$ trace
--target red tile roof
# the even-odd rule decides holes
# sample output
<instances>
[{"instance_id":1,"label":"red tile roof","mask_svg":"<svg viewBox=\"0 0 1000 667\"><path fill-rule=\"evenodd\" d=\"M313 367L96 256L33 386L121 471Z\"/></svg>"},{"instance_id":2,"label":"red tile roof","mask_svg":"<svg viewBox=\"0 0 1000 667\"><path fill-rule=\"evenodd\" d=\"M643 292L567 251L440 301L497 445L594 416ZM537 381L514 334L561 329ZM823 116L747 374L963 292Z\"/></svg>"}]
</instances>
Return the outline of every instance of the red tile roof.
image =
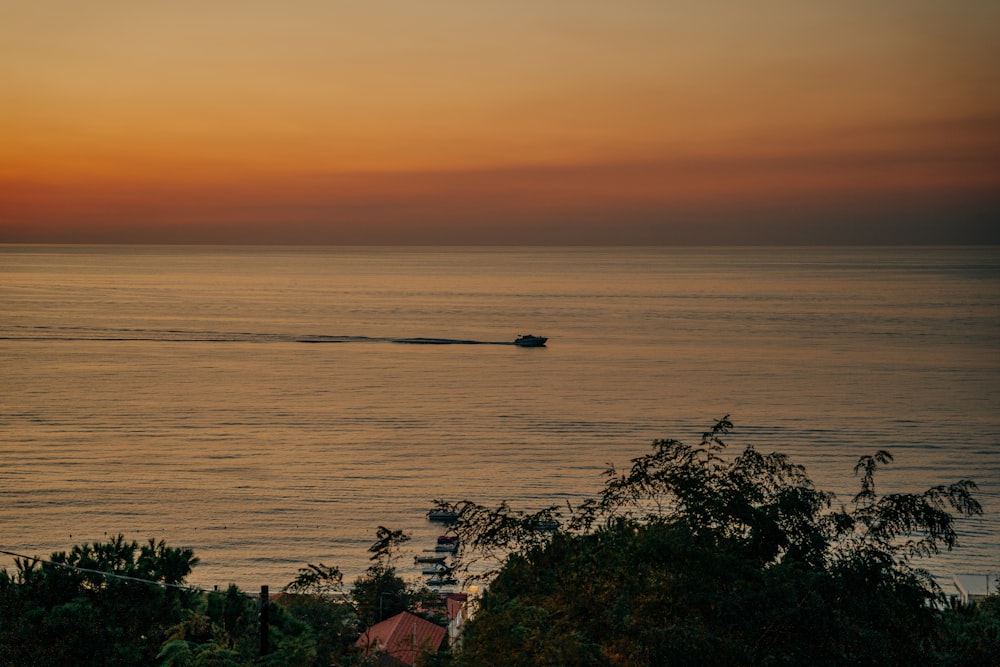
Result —
<instances>
[{"instance_id":1,"label":"red tile roof","mask_svg":"<svg viewBox=\"0 0 1000 667\"><path fill-rule=\"evenodd\" d=\"M403 612L382 622L369 627L355 644L366 649L366 655L379 652L391 655L407 665L414 665L418 656L426 652L434 653L439 649L447 633L446 629L408 612Z\"/></svg>"}]
</instances>

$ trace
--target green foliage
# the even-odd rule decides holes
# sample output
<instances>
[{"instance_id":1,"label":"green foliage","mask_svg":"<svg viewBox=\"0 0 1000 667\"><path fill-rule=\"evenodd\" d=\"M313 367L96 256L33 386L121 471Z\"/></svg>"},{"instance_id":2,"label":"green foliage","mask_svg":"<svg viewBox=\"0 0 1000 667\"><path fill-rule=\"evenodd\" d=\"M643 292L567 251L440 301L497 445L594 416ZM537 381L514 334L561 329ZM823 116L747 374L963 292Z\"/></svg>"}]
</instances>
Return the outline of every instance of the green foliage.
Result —
<instances>
[{"instance_id":1,"label":"green foliage","mask_svg":"<svg viewBox=\"0 0 1000 667\"><path fill-rule=\"evenodd\" d=\"M67 665L169 665L175 667L199 667L211 665L294 665L302 667L333 663L318 660L319 643L310 624L276 604L269 607L271 653L261 659L259 634L260 616L259 603L233 586L223 592L204 592L181 586L197 561L191 550L169 548L161 541L140 545L119 535L108 541L74 546L69 552L54 553L48 561L17 559L14 573L0 569L0 665L62 666ZM334 569L319 569L314 585L320 589L326 584Z\"/></svg>"},{"instance_id":2,"label":"green foliage","mask_svg":"<svg viewBox=\"0 0 1000 667\"><path fill-rule=\"evenodd\" d=\"M412 538L401 530L391 530L383 526L379 526L376 532L376 540L370 548L369 546L369 552L373 554L370 559L386 566L391 565L394 560L398 557L400 547Z\"/></svg>"},{"instance_id":3,"label":"green foliage","mask_svg":"<svg viewBox=\"0 0 1000 667\"><path fill-rule=\"evenodd\" d=\"M188 611L182 621L170 629L167 641L163 644L157 657L162 665L185 667L222 664L245 665L267 664L309 667L317 663L317 643L309 623L291 613L281 605L270 603L268 608L269 628L269 645L274 648L264 658L260 657L260 610L258 601L250 598L233 585L224 592L206 592L197 608Z\"/></svg>"},{"instance_id":4,"label":"green foliage","mask_svg":"<svg viewBox=\"0 0 1000 667\"><path fill-rule=\"evenodd\" d=\"M401 549L411 538L405 532L378 526L376 538L369 550L372 563L345 594L341 572L337 568L310 564L300 569L297 577L285 588L286 594L280 598L280 604L309 625L316 644L316 665L329 664L350 664L360 659L353 644L365 628L404 611L414 611L417 603L431 603L426 587L413 587L398 576L394 564L400 556ZM435 656L434 661L440 662L441 658Z\"/></svg>"},{"instance_id":5,"label":"green foliage","mask_svg":"<svg viewBox=\"0 0 1000 667\"><path fill-rule=\"evenodd\" d=\"M858 461L861 489L848 507L834 507L835 495L815 489L804 469L780 454L761 454L751 447L729 457L722 439L733 425L724 417L693 447L674 440L656 440L651 453L633 460L628 470L608 469L602 494L571 511L566 527L554 532L538 529L539 517L515 512L504 504L494 511L465 501L454 506L460 515L456 528L473 557L504 558L477 617L467 627L457 665L508 665L910 665L939 660L941 615L931 604L937 593L928 576L912 565L913 558L956 546L955 515L979 514L982 510L971 494L976 485L966 480L920 493L877 495L875 473L892 458L882 451ZM555 507L544 511L545 520L561 517Z\"/></svg>"},{"instance_id":6,"label":"green foliage","mask_svg":"<svg viewBox=\"0 0 1000 667\"><path fill-rule=\"evenodd\" d=\"M950 609L944 613L938 643L938 647L935 663L944 667L958 667L966 665L1000 665L1000 595L994 594L972 605Z\"/></svg>"},{"instance_id":7,"label":"green foliage","mask_svg":"<svg viewBox=\"0 0 1000 667\"><path fill-rule=\"evenodd\" d=\"M412 594L410 588L396 573L395 568L376 563L368 568L365 573L356 579L351 590L351 594L358 618L364 627L374 624L410 608Z\"/></svg>"},{"instance_id":8,"label":"green foliage","mask_svg":"<svg viewBox=\"0 0 1000 667\"><path fill-rule=\"evenodd\" d=\"M300 593L281 596L277 603L292 616L309 626L311 637L315 647L315 659L313 664L317 666L336 664L345 657L354 654L354 643L358 636L358 622L353 606L346 601L318 595Z\"/></svg>"},{"instance_id":9,"label":"green foliage","mask_svg":"<svg viewBox=\"0 0 1000 667\"><path fill-rule=\"evenodd\" d=\"M397 574L393 563L398 559L401 546L410 540L409 536L400 530L391 530L383 526L379 526L376 533L376 540L369 549L373 563L364 573L356 579L350 593L360 625L358 631L410 608L414 600L414 592Z\"/></svg>"},{"instance_id":10,"label":"green foliage","mask_svg":"<svg viewBox=\"0 0 1000 667\"><path fill-rule=\"evenodd\" d=\"M512 508L504 501L495 510L466 500L452 505L440 499L434 502L438 507L456 512L458 517L453 530L461 533L458 548L454 555L454 569L468 574L468 579L490 580L497 573L497 569L510 552L535 548L546 544L560 524L558 506L552 506L534 513L526 513Z\"/></svg>"},{"instance_id":11,"label":"green foliage","mask_svg":"<svg viewBox=\"0 0 1000 667\"><path fill-rule=\"evenodd\" d=\"M257 604L233 585L224 592L210 592L203 595L198 604L187 610L182 620L169 629L167 640L161 648L158 658L168 664L181 665L195 665L207 661L234 661L238 664L245 664L259 652L258 621Z\"/></svg>"},{"instance_id":12,"label":"green foliage","mask_svg":"<svg viewBox=\"0 0 1000 667\"><path fill-rule=\"evenodd\" d=\"M308 564L304 567L299 569L297 577L285 587L285 591L289 593L326 597L334 596L343 592L343 576L339 568L326 566L322 562L318 565Z\"/></svg>"},{"instance_id":13,"label":"green foliage","mask_svg":"<svg viewBox=\"0 0 1000 667\"><path fill-rule=\"evenodd\" d=\"M199 645L184 640L177 639L169 641L163 645L157 657L160 667L238 667L247 664L236 651L212 643Z\"/></svg>"},{"instance_id":14,"label":"green foliage","mask_svg":"<svg viewBox=\"0 0 1000 667\"><path fill-rule=\"evenodd\" d=\"M181 584L197 562L191 550L169 548L152 540L142 546L119 535L106 542L73 546L72 551L52 554L49 563L17 558L15 572L0 571L0 664L65 665L122 665L151 664L167 627L177 622L196 597L191 591L156 584ZM107 577L104 573L113 573L129 579Z\"/></svg>"},{"instance_id":15,"label":"green foliage","mask_svg":"<svg viewBox=\"0 0 1000 667\"><path fill-rule=\"evenodd\" d=\"M847 551L864 549L893 556L906 561L914 557L926 556L939 552L942 545L950 551L957 543L957 533L954 527L954 518L949 509L966 516L982 513L981 505L970 494L977 486L967 479L948 486L939 485L919 494L890 494L880 497L875 494L874 474L878 466L892 461L891 454L881 450L874 456L862 456L855 468L855 474L863 470L861 489L854 499L854 512L841 517L841 532L848 535Z\"/></svg>"},{"instance_id":16,"label":"green foliage","mask_svg":"<svg viewBox=\"0 0 1000 667\"><path fill-rule=\"evenodd\" d=\"M338 568L309 564L300 570L295 580L285 587L285 594L280 597L279 604L293 616L309 625L315 645L315 666L335 664L355 653L353 645L358 636L359 621L354 607L344 595L342 574Z\"/></svg>"}]
</instances>

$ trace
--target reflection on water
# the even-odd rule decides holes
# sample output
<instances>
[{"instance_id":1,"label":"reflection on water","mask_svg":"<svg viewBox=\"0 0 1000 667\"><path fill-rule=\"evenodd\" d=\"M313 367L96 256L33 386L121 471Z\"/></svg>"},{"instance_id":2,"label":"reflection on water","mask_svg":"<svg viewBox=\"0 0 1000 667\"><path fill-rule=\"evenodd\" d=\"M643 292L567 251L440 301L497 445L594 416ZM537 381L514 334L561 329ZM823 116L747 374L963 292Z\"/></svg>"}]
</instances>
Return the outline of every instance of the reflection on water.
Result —
<instances>
[{"instance_id":1,"label":"reflection on water","mask_svg":"<svg viewBox=\"0 0 1000 667\"><path fill-rule=\"evenodd\" d=\"M411 531L415 551L433 543L440 529L423 519L432 498L508 501L521 508L574 504L598 491L606 464L625 465L659 436L694 441L715 418L730 412L737 426L729 441L788 453L846 502L857 488L850 471L859 455L886 448L896 456L879 489L915 490L965 477L979 481L986 517L962 522L962 548L933 561L935 572L996 570L1000 479L1000 259L992 249L581 249L567 250L115 248L0 247L0 374L3 378L0 548L40 555L121 531L134 540L153 537L197 549L196 584L283 585L305 561L339 565L351 576L367 566L367 549L379 524ZM546 349L524 349L508 344L523 330L551 337ZM500 344L392 344L402 340Z\"/></svg>"}]
</instances>

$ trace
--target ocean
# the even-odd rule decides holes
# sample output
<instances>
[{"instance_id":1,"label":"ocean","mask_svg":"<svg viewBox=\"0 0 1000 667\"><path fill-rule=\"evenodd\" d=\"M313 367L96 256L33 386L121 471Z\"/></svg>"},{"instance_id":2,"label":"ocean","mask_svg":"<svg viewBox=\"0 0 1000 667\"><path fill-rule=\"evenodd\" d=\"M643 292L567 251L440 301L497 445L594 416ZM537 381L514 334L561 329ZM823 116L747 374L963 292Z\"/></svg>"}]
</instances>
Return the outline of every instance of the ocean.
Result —
<instances>
[{"instance_id":1,"label":"ocean","mask_svg":"<svg viewBox=\"0 0 1000 667\"><path fill-rule=\"evenodd\" d=\"M914 491L968 477L978 483L985 516L960 521L960 547L923 562L938 577L1000 570L1000 252L997 247L675 248L342 248L0 245L0 550L38 556L118 534L193 548L200 561L189 581L200 586L282 587L308 562L339 566L349 582L368 566L368 549L379 525L409 532L414 553L432 546L441 529L424 518L434 499L507 502L523 511L577 503L600 492L607 465L625 467L660 437L695 442L717 418L731 414L730 447L785 452L846 504L858 487L852 468L859 455L887 449L896 457L880 479L879 492ZM526 349L510 344L522 332L549 337L546 348ZM403 558L400 573L418 578Z\"/></svg>"}]
</instances>

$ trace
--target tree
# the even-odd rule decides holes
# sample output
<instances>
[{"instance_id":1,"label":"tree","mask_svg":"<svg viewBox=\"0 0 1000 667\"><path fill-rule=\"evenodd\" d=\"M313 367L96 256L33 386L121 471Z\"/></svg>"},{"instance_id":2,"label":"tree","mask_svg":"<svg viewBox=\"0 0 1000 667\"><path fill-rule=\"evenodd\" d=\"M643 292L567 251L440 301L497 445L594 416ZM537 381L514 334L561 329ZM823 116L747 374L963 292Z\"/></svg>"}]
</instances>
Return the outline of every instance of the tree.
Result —
<instances>
[{"instance_id":1,"label":"tree","mask_svg":"<svg viewBox=\"0 0 1000 667\"><path fill-rule=\"evenodd\" d=\"M937 650L935 663L944 667L958 667L968 665L1000 665L1000 595L994 594L975 604L948 609L943 613L943 621L937 641Z\"/></svg>"},{"instance_id":2,"label":"tree","mask_svg":"<svg viewBox=\"0 0 1000 667\"><path fill-rule=\"evenodd\" d=\"M556 531L540 530L538 516L513 512L505 504L495 511L467 502L456 504L458 530L473 558L507 552L475 619L466 628L460 665L674 665L697 664L768 665L896 665L925 664L935 656L934 639L942 617L930 603L940 596L928 574L913 565L916 558L956 545L955 515L973 515L983 511L972 495L976 485L966 480L918 493L877 495L875 484L877 469L892 460L886 451L861 458L856 469L862 488L848 505L836 507L834 494L816 490L803 468L780 454L761 454L751 447L728 457L723 438L733 426L724 417L693 447L674 440L656 440L651 453L632 460L629 470L608 469L602 494L569 511L567 526ZM545 511L545 518L562 516L554 506Z\"/></svg>"},{"instance_id":3,"label":"tree","mask_svg":"<svg viewBox=\"0 0 1000 667\"><path fill-rule=\"evenodd\" d=\"M412 593L409 587L396 573L394 562L398 559L400 547L411 538L401 530L391 530L383 526L379 526L376 533L376 540L370 548L372 565L359 577L355 580L351 593L358 617L365 627L383 620L408 609L412 601Z\"/></svg>"},{"instance_id":4,"label":"tree","mask_svg":"<svg viewBox=\"0 0 1000 667\"><path fill-rule=\"evenodd\" d=\"M166 640L160 648L157 657L163 667L194 667L202 665L248 665L250 656L256 656L258 648L256 636L257 622L257 610L255 605L236 585L231 585L225 592L214 591L206 593L199 603L186 611L183 620L168 630Z\"/></svg>"},{"instance_id":5,"label":"tree","mask_svg":"<svg viewBox=\"0 0 1000 667\"><path fill-rule=\"evenodd\" d=\"M224 592L207 592L196 609L188 610L183 621L170 629L167 640L160 648L157 658L162 667L245 666L263 664L287 667L312 667L317 661L316 641L308 624L277 605L269 606L269 644L274 648L265 656L260 656L259 627L259 602L244 593L233 584Z\"/></svg>"},{"instance_id":6,"label":"tree","mask_svg":"<svg viewBox=\"0 0 1000 667\"><path fill-rule=\"evenodd\" d=\"M182 584L198 560L190 549L175 549L151 540L142 546L119 535L106 542L73 546L71 552L55 552L47 562L17 558L14 574L0 569L0 664L65 665L122 665L151 664L167 628L179 621L184 611L192 605L197 594L178 585Z\"/></svg>"},{"instance_id":7,"label":"tree","mask_svg":"<svg viewBox=\"0 0 1000 667\"><path fill-rule=\"evenodd\" d=\"M359 621L354 607L345 596L342 573L335 567L309 564L299 570L298 576L287 586L277 602L293 616L305 622L311 629L316 645L315 666L335 664L354 653L354 643L358 636Z\"/></svg>"},{"instance_id":8,"label":"tree","mask_svg":"<svg viewBox=\"0 0 1000 667\"><path fill-rule=\"evenodd\" d=\"M400 558L402 547L412 538L404 532L379 526L373 543L369 549L371 565L354 582L349 592L345 596L341 572L336 568L310 564L300 569L297 578L287 586L279 602L297 617L309 623L317 642L317 664L350 663L352 659L364 660L353 644L366 628L403 611L415 612L435 623L439 618L433 606L442 602L424 586L409 584L397 575L394 563ZM430 657L424 662L438 664L446 660L446 656L436 655L431 661Z\"/></svg>"},{"instance_id":9,"label":"tree","mask_svg":"<svg viewBox=\"0 0 1000 667\"><path fill-rule=\"evenodd\" d=\"M233 586L225 592L205 592L182 585L198 561L190 549L171 548L152 540L142 546L119 535L105 542L77 545L68 552L53 553L48 560L16 558L14 573L0 569L0 665L170 665L174 667L197 667L205 665L260 665L259 603ZM308 625L276 605L270 615L271 652L262 663L310 666L316 663L316 643Z\"/></svg>"}]
</instances>

